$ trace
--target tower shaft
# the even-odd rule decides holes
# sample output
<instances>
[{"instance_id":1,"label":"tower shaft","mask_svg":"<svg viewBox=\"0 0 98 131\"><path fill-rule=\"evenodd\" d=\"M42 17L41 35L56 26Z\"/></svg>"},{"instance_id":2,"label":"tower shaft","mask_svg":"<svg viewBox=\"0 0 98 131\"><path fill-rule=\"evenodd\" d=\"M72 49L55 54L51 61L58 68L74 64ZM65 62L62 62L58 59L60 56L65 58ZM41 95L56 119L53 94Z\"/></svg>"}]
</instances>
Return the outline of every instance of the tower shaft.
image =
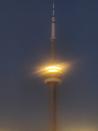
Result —
<instances>
[{"instance_id":1,"label":"tower shaft","mask_svg":"<svg viewBox=\"0 0 98 131\"><path fill-rule=\"evenodd\" d=\"M50 125L51 123L50 127L50 131L57 131L57 85L55 83L51 83L51 85L49 85L50 95Z\"/></svg>"}]
</instances>

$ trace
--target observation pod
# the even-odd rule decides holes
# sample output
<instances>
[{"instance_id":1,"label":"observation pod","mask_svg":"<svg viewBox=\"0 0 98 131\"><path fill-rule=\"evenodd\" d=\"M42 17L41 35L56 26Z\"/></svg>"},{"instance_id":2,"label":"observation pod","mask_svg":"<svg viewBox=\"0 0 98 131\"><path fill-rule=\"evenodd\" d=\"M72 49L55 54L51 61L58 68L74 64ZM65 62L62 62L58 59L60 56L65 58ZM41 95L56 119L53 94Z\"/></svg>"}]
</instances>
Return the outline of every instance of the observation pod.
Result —
<instances>
[{"instance_id":1,"label":"observation pod","mask_svg":"<svg viewBox=\"0 0 98 131\"><path fill-rule=\"evenodd\" d=\"M56 77L51 77L46 79L45 80L45 84L49 86L51 86L56 85L56 86L60 84L61 83L61 79Z\"/></svg>"},{"instance_id":2,"label":"observation pod","mask_svg":"<svg viewBox=\"0 0 98 131\"><path fill-rule=\"evenodd\" d=\"M55 85L59 85L61 82L61 78L63 74L62 69L61 67L54 65L46 67L46 71L44 75L44 79L46 79L44 81L46 85L50 86Z\"/></svg>"}]
</instances>

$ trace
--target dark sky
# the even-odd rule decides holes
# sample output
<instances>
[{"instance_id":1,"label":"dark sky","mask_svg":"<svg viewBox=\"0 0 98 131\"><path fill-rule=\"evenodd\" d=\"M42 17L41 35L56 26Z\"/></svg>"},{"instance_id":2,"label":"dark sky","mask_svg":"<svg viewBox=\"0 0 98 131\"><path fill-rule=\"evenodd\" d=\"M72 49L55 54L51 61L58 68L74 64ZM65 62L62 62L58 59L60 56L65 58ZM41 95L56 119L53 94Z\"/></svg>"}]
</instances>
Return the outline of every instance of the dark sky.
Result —
<instances>
[{"instance_id":1,"label":"dark sky","mask_svg":"<svg viewBox=\"0 0 98 131\"><path fill-rule=\"evenodd\" d=\"M50 37L50 27L51 5L51 0L0 0L0 129L6 131L47 131L48 121L48 90L43 83L41 78L31 75L32 70L42 61L46 60L48 56L50 45L49 41ZM56 8L57 30L57 40L58 56L66 60L67 59L75 61L75 65L70 75L66 76L63 83L59 89L59 124L60 131L65 131L66 129L72 131L89 131L97 131L98 113L98 72L98 7L98 0L56 0Z\"/></svg>"}]
</instances>

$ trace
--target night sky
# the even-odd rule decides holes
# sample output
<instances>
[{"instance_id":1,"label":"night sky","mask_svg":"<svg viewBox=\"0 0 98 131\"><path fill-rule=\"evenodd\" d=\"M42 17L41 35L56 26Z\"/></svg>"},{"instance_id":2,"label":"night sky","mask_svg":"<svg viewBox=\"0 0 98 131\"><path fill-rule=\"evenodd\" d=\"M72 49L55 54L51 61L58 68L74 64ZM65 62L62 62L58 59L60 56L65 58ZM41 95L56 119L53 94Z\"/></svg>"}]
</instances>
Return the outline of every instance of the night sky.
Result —
<instances>
[{"instance_id":1,"label":"night sky","mask_svg":"<svg viewBox=\"0 0 98 131\"><path fill-rule=\"evenodd\" d=\"M48 90L43 83L42 79L37 76L33 73L36 66L47 60L49 54L50 42L50 28L51 6L51 0L0 0L0 129L3 131L47 131L48 125ZM75 62L75 64L72 70L67 77L65 75L62 85L58 89L59 93L58 97L59 97L58 105L59 111L59 127L60 131L97 131L98 113L98 72L98 0L56 0L56 9L57 31L57 43L58 57L64 60L71 60Z\"/></svg>"}]
</instances>

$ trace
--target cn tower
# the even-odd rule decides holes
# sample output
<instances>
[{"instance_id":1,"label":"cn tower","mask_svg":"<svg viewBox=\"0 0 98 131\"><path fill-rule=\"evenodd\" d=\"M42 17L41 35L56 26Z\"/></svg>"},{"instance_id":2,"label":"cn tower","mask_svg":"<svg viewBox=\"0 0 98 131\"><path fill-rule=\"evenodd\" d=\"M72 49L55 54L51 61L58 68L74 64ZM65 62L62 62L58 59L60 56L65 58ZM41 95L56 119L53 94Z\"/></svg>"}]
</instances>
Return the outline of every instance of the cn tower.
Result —
<instances>
[{"instance_id":1,"label":"cn tower","mask_svg":"<svg viewBox=\"0 0 98 131\"><path fill-rule=\"evenodd\" d=\"M55 5L53 0L52 6L52 10L51 25L50 43L50 57L49 61L46 62L49 64L44 65L44 63L38 71L40 75L41 73L41 77L43 78L45 84L49 89L49 117L50 122L49 131L56 131L58 130L57 113L57 89L60 84L62 81L62 76L63 76L65 72L67 72L69 68L69 64L64 62L62 63L63 62L58 62L59 60L57 59L56 52L56 24L55 9Z\"/></svg>"}]
</instances>

